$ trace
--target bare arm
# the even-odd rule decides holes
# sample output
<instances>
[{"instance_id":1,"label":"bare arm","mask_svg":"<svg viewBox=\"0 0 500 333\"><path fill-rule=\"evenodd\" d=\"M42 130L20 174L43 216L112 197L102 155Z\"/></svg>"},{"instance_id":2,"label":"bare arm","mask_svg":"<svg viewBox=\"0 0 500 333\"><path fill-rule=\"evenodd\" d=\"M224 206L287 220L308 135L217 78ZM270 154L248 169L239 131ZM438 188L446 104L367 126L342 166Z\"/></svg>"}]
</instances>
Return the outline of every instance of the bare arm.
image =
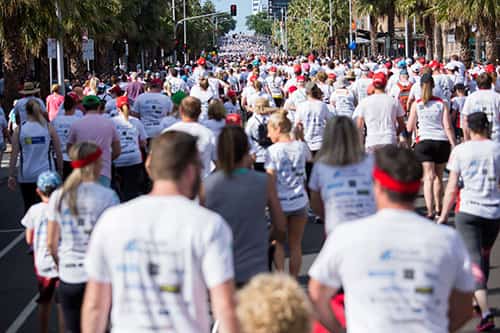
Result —
<instances>
[{"instance_id":1,"label":"bare arm","mask_svg":"<svg viewBox=\"0 0 500 333\"><path fill-rule=\"evenodd\" d=\"M345 332L344 328L340 324L334 316L330 306L330 302L332 297L336 292L337 290L321 284L320 282L312 278L311 277L308 288L309 290L309 295L313 304L314 309L318 319L321 324L330 332Z\"/></svg>"},{"instance_id":2,"label":"bare arm","mask_svg":"<svg viewBox=\"0 0 500 333\"><path fill-rule=\"evenodd\" d=\"M219 333L234 333L239 332L239 324L236 315L236 303L234 295L235 293L234 280L229 280L210 289L210 297L212 305L212 309L216 319L220 322Z\"/></svg>"},{"instance_id":3,"label":"bare arm","mask_svg":"<svg viewBox=\"0 0 500 333\"><path fill-rule=\"evenodd\" d=\"M324 221L325 216L324 209L324 205L319 192L310 190L310 201L311 207L314 213L318 216Z\"/></svg>"},{"instance_id":4,"label":"bare arm","mask_svg":"<svg viewBox=\"0 0 500 333\"><path fill-rule=\"evenodd\" d=\"M55 221L48 221L47 228L47 245L49 252L54 260L54 261L57 267L59 265L58 254L58 248L60 236L60 228L57 222Z\"/></svg>"},{"instance_id":5,"label":"bare arm","mask_svg":"<svg viewBox=\"0 0 500 333\"><path fill-rule=\"evenodd\" d=\"M58 171L61 176L63 172L63 159L61 145L59 138L54 128L49 124L49 131L54 147L56 157L57 171Z\"/></svg>"},{"instance_id":6,"label":"bare arm","mask_svg":"<svg viewBox=\"0 0 500 333\"><path fill-rule=\"evenodd\" d=\"M120 142L119 140L116 140L112 142L112 160L114 160L119 157L121 153L121 149Z\"/></svg>"},{"instance_id":7,"label":"bare arm","mask_svg":"<svg viewBox=\"0 0 500 333\"><path fill-rule=\"evenodd\" d=\"M416 129L417 116L416 111L416 104L412 104L411 109L410 107L410 112L406 126L407 132L411 133L412 132Z\"/></svg>"},{"instance_id":8,"label":"bare arm","mask_svg":"<svg viewBox=\"0 0 500 333\"><path fill-rule=\"evenodd\" d=\"M102 283L91 279L87 282L82 309L82 333L103 333L106 329L109 312L111 307L112 289L110 283Z\"/></svg>"},{"instance_id":9,"label":"bare arm","mask_svg":"<svg viewBox=\"0 0 500 333\"><path fill-rule=\"evenodd\" d=\"M449 141L452 147L453 148L456 144L455 136L454 133L451 120L449 109L446 105L444 105L443 120L443 126Z\"/></svg>"},{"instance_id":10,"label":"bare arm","mask_svg":"<svg viewBox=\"0 0 500 333\"><path fill-rule=\"evenodd\" d=\"M437 223L441 224L446 222L450 211L455 200L458 183L458 174L454 171L450 171L444 197L442 211Z\"/></svg>"},{"instance_id":11,"label":"bare arm","mask_svg":"<svg viewBox=\"0 0 500 333\"><path fill-rule=\"evenodd\" d=\"M356 121L358 130L360 137L361 142L364 142L365 130L364 126L365 127L364 119L362 116L358 116Z\"/></svg>"},{"instance_id":12,"label":"bare arm","mask_svg":"<svg viewBox=\"0 0 500 333\"><path fill-rule=\"evenodd\" d=\"M14 131L14 133L11 140L12 146L12 150L10 159L9 164L9 171L8 186L10 190L15 190L16 185L15 172L16 163L18 158L19 152L19 132L20 128L18 126Z\"/></svg>"},{"instance_id":13,"label":"bare arm","mask_svg":"<svg viewBox=\"0 0 500 333\"><path fill-rule=\"evenodd\" d=\"M463 116L461 121L464 137L464 141L469 141L470 139L470 130L469 132L467 117L465 116Z\"/></svg>"},{"instance_id":14,"label":"bare arm","mask_svg":"<svg viewBox=\"0 0 500 333\"><path fill-rule=\"evenodd\" d=\"M284 244L286 240L286 225L287 221L281 207L281 203L279 201L276 189L276 177L273 170L267 170L269 176L268 185L268 206L270 211L272 223L272 239L276 240L275 244L274 259L274 263L277 270L282 271L284 270L285 258Z\"/></svg>"},{"instance_id":15,"label":"bare arm","mask_svg":"<svg viewBox=\"0 0 500 333\"><path fill-rule=\"evenodd\" d=\"M469 308L473 298L473 294L470 292L463 292L456 289L452 289L449 300L449 310L448 314L449 322L449 326L450 332L455 332L459 330L462 326L470 320L472 316L472 312Z\"/></svg>"},{"instance_id":16,"label":"bare arm","mask_svg":"<svg viewBox=\"0 0 500 333\"><path fill-rule=\"evenodd\" d=\"M33 243L34 233L34 229L28 228L25 231L25 239L27 243L27 244L31 246Z\"/></svg>"}]
</instances>

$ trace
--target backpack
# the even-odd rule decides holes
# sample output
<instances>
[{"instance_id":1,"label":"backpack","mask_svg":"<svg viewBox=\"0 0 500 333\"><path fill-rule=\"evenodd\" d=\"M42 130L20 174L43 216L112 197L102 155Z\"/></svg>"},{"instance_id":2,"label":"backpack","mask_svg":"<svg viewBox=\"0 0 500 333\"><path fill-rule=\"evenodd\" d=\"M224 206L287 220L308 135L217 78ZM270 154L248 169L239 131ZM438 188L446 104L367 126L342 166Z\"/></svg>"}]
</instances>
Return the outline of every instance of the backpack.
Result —
<instances>
[{"instance_id":1,"label":"backpack","mask_svg":"<svg viewBox=\"0 0 500 333\"><path fill-rule=\"evenodd\" d=\"M398 82L397 84L400 90L399 96L399 100L402 107L405 112L407 112L407 104L409 97L410 92L412 85L413 84L409 84L405 86L403 85L402 85Z\"/></svg>"},{"instance_id":2,"label":"backpack","mask_svg":"<svg viewBox=\"0 0 500 333\"><path fill-rule=\"evenodd\" d=\"M258 116L256 119L259 124L257 130L257 138L252 137L252 139L258 143L258 145L264 148L267 148L273 144L271 140L268 136L267 124L267 120L264 119L263 121L259 120Z\"/></svg>"}]
</instances>

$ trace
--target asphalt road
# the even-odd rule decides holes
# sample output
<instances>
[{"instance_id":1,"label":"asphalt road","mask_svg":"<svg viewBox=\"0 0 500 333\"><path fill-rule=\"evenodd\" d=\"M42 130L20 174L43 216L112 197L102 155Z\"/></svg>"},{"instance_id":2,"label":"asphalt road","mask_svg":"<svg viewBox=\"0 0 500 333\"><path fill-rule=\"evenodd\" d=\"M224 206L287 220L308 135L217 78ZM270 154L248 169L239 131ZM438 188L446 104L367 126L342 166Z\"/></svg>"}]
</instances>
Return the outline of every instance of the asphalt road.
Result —
<instances>
[{"instance_id":1,"label":"asphalt road","mask_svg":"<svg viewBox=\"0 0 500 333\"><path fill-rule=\"evenodd\" d=\"M20 192L12 192L7 189L6 178L7 174L6 165L6 155L0 169L0 273L0 324L0 332L12 333L17 332L37 332L37 314L35 301L37 293L36 283L31 256L27 254L28 248L24 241L23 230L19 222L22 216L23 208ZM303 244L304 250L302 274L300 278L301 283L305 285L307 281L307 271L320 249L323 238L322 225L308 223ZM497 242L493 250L491 263L492 267L489 284L490 303L493 308L500 309L500 242ZM477 320L473 320L460 332L469 333L475 332L475 325ZM50 332L57 332L55 312L53 310L50 327ZM492 332L500 332L499 328ZM497 317L497 326L500 322ZM422 204L421 198L418 204ZM498 309L495 315L499 315Z\"/></svg>"}]
</instances>

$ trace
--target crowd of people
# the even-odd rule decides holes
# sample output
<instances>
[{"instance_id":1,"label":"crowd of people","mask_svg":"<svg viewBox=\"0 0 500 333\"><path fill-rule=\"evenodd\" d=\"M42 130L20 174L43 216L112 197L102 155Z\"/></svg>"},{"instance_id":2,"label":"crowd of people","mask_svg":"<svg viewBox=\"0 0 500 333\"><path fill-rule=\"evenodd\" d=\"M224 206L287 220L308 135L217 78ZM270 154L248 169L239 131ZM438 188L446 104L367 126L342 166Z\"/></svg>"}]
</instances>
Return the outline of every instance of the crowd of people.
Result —
<instances>
[{"instance_id":1,"label":"crowd of people","mask_svg":"<svg viewBox=\"0 0 500 333\"><path fill-rule=\"evenodd\" d=\"M92 74L83 82L67 82L65 95L56 83L44 101L34 83L26 81L12 110L0 118L3 132L0 151L11 142L8 188L21 191L25 210L26 241L33 249L40 304L40 332L47 332L51 304L57 299L60 330L66 332L240 332L247 333L394 332L453 332L461 328L476 312L478 333L495 328L487 296L490 253L500 229L500 67L489 63L468 68L455 55L445 64L435 60L370 58L348 61L313 55L289 58L250 54L228 40L227 56L200 57L193 66L175 64L159 72L118 73L104 79ZM309 283L307 293L297 282L302 269L302 242L307 221L324 224L325 243L309 271ZM416 200L423 191L426 211L417 213ZM454 223L448 220L454 209Z\"/></svg>"}]
</instances>

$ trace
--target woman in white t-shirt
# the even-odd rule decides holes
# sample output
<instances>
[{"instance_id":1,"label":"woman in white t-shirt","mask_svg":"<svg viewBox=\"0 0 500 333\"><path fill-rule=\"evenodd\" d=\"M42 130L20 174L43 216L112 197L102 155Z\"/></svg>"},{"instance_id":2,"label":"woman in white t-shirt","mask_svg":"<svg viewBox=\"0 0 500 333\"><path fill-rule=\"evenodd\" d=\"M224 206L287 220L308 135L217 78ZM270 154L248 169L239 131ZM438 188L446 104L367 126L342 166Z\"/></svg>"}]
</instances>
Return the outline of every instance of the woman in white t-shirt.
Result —
<instances>
[{"instance_id":1,"label":"woman in white t-shirt","mask_svg":"<svg viewBox=\"0 0 500 333\"><path fill-rule=\"evenodd\" d=\"M202 122L202 126L203 125L212 131L217 140L222 129L225 125L226 110L225 110L224 105L220 100L216 99L210 102L208 108L208 119Z\"/></svg>"},{"instance_id":2,"label":"woman in white t-shirt","mask_svg":"<svg viewBox=\"0 0 500 333\"><path fill-rule=\"evenodd\" d=\"M455 146L455 136L453 130L449 109L446 102L437 97L433 96L434 81L431 74L424 74L420 81L421 89L422 93L421 98L412 105L407 125L407 131L412 132L416 130L418 122L417 141L415 152L417 159L423 164L423 181L424 197L427 210L427 217L432 219L439 215L441 211L442 201L442 178L446 163L450 154L450 148Z\"/></svg>"},{"instance_id":3,"label":"woman in white t-shirt","mask_svg":"<svg viewBox=\"0 0 500 333\"><path fill-rule=\"evenodd\" d=\"M58 113L57 117L54 118L51 123L57 133L60 141L63 158L63 179L65 180L69 175L72 171L71 165L70 163L71 161L67 152L67 146L69 135L70 130L73 123L82 117L76 115L76 107L77 105L74 99L67 93L64 98L63 107L63 111Z\"/></svg>"},{"instance_id":4,"label":"woman in white t-shirt","mask_svg":"<svg viewBox=\"0 0 500 333\"><path fill-rule=\"evenodd\" d=\"M307 218L308 198L305 186L306 176L306 162L312 159L311 154L306 144L302 141L293 140L291 136L292 124L288 118L286 111L271 114L268 124L268 134L273 144L267 150L265 164L266 171L271 177L275 183L282 210L287 218L288 237L288 241L290 252L290 263L289 268L291 276L298 277L300 272L302 257L302 251L301 244L305 226L307 222Z\"/></svg>"},{"instance_id":5,"label":"woman in white t-shirt","mask_svg":"<svg viewBox=\"0 0 500 333\"><path fill-rule=\"evenodd\" d=\"M457 203L455 222L456 228L463 238L473 263L476 279L476 286L474 294L476 305L476 310L481 313L481 319L477 329L479 333L494 328L493 316L490 312L487 300L487 285L489 273L490 252L500 231L500 143L490 139L490 124L486 114L482 112L476 112L467 116L467 121L470 132L470 140L458 145L452 152L447 166L450 171L442 212L437 223L445 223L459 190L460 198ZM463 185L459 187L459 178L463 181Z\"/></svg>"},{"instance_id":6,"label":"woman in white t-shirt","mask_svg":"<svg viewBox=\"0 0 500 333\"><path fill-rule=\"evenodd\" d=\"M330 102L334 109L336 115L342 115L352 117L355 109L355 97L353 92L346 85L345 79L341 78L334 85L335 89L330 97Z\"/></svg>"},{"instance_id":7,"label":"woman in white t-shirt","mask_svg":"<svg viewBox=\"0 0 500 333\"><path fill-rule=\"evenodd\" d=\"M325 231L328 236L339 224L374 214L376 210L372 187L372 182L373 159L371 155L365 155L356 126L352 120L345 116L334 117L328 124L324 133L324 140L320 151L318 152L309 182L311 206L313 210L325 223Z\"/></svg>"},{"instance_id":8,"label":"woman in white t-shirt","mask_svg":"<svg viewBox=\"0 0 500 333\"><path fill-rule=\"evenodd\" d=\"M146 148L147 135L144 126L140 120L134 117L130 116L130 104L127 96L121 96L116 99L116 106L120 113L111 119L115 125L120 138L121 154L113 162L116 171L115 180L122 201L127 201L139 196L145 192L146 177L145 172L142 153Z\"/></svg>"},{"instance_id":9,"label":"woman in white t-shirt","mask_svg":"<svg viewBox=\"0 0 500 333\"><path fill-rule=\"evenodd\" d=\"M24 203L25 213L33 204L41 202L36 192L36 182L39 175L45 171L57 171L61 174L63 165L61 148L58 136L51 124L44 118L40 104L35 100L31 100L26 105L26 120L15 129L12 138L12 152L10 160L9 171L8 186L11 190L15 190L17 181L19 184ZM17 179L14 175L17 161L19 155L19 167L17 171ZM56 159L54 164L54 154Z\"/></svg>"},{"instance_id":10,"label":"woman in white t-shirt","mask_svg":"<svg viewBox=\"0 0 500 333\"><path fill-rule=\"evenodd\" d=\"M47 247L58 268L60 283L58 291L63 313L66 330L73 332L80 332L80 321L81 306L87 280L87 276L84 266L84 262L91 233L98 219L105 209L119 203L118 198L114 191L103 186L98 183L102 166L102 151L96 144L88 142L82 142L72 146L69 152L72 163L73 171L64 183L63 187L51 195L47 212L48 225L47 232Z\"/></svg>"},{"instance_id":11,"label":"woman in white t-shirt","mask_svg":"<svg viewBox=\"0 0 500 333\"><path fill-rule=\"evenodd\" d=\"M199 117L198 121L201 122L208 119L208 107L209 103L215 96L212 89L210 89L209 82L207 78L201 78L198 85L193 86L190 92L190 95L199 99L201 103L201 113Z\"/></svg>"}]
</instances>

